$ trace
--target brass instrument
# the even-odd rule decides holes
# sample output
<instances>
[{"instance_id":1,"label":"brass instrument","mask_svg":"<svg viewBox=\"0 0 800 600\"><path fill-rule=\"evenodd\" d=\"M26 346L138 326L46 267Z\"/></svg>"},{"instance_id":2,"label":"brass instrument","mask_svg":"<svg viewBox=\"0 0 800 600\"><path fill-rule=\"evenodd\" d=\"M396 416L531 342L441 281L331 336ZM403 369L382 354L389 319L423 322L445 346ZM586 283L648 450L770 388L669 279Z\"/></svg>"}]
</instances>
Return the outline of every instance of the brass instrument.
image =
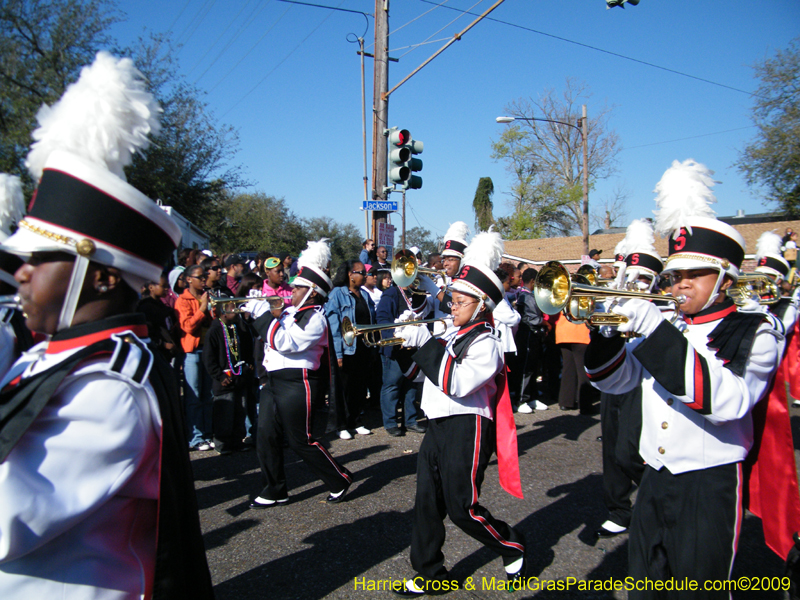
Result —
<instances>
[{"instance_id":1,"label":"brass instrument","mask_svg":"<svg viewBox=\"0 0 800 600\"><path fill-rule=\"evenodd\" d=\"M764 273L741 273L736 283L726 290L726 295L733 300L736 305L745 305L749 300L753 300L757 302L761 305L771 305L777 303L781 297L780 291L777 285L771 277Z\"/></svg>"},{"instance_id":2,"label":"brass instrument","mask_svg":"<svg viewBox=\"0 0 800 600\"><path fill-rule=\"evenodd\" d=\"M21 299L19 295L13 294L15 295L0 295L0 309L22 310Z\"/></svg>"},{"instance_id":3,"label":"brass instrument","mask_svg":"<svg viewBox=\"0 0 800 600\"><path fill-rule=\"evenodd\" d=\"M395 255L390 267L392 279L397 286L402 288L412 286L420 274L432 276L445 274L445 270L438 270L420 267L416 258L410 251L402 250Z\"/></svg>"},{"instance_id":4,"label":"brass instrument","mask_svg":"<svg viewBox=\"0 0 800 600\"><path fill-rule=\"evenodd\" d=\"M284 298L277 296L262 296L229 298L210 295L208 300L209 306L213 309L217 309L219 304L221 306L220 310L221 314L239 314L249 312L241 308L236 308L232 310L225 310L225 306L229 304L239 305L247 303L251 301L268 301L271 310L283 309L285 305Z\"/></svg>"},{"instance_id":5,"label":"brass instrument","mask_svg":"<svg viewBox=\"0 0 800 600\"><path fill-rule=\"evenodd\" d=\"M594 286L607 287L615 280L613 279L608 279L599 277L595 268L588 264L584 264L576 271L576 275L581 275L587 279L590 284Z\"/></svg>"},{"instance_id":6,"label":"brass instrument","mask_svg":"<svg viewBox=\"0 0 800 600\"><path fill-rule=\"evenodd\" d=\"M380 336L380 332L384 330L399 328L407 325L418 326L423 326L430 323L441 322L446 328L447 324L444 319L435 319L408 321L390 324L354 326L348 317L342 318L341 331L343 340L346 345L351 346L355 344L357 336L363 335L365 345L369 347L381 347L393 345L398 345L403 343L403 338L395 337L383 339Z\"/></svg>"},{"instance_id":7,"label":"brass instrument","mask_svg":"<svg viewBox=\"0 0 800 600\"><path fill-rule=\"evenodd\" d=\"M665 301L673 303L676 307L670 322L676 321L681 303L686 301L684 296L675 297L649 293L613 289L594 286L582 275L577 274L571 277L567 269L560 263L552 261L542 267L537 276L533 291L536 304L544 314L553 315L563 311L567 319L574 322L585 322L595 326L607 325L616 326L627 322L627 318L619 314L595 312L596 299L629 298L638 298L650 301Z\"/></svg>"}]
</instances>

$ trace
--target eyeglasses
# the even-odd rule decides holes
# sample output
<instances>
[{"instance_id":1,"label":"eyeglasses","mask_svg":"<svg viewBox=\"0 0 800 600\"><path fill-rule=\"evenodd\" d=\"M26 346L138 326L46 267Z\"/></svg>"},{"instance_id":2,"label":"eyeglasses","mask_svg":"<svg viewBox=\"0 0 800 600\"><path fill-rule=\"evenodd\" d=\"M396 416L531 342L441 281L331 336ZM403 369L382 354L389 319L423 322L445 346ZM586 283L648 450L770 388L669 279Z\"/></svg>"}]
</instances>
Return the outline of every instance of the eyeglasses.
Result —
<instances>
[{"instance_id":1,"label":"eyeglasses","mask_svg":"<svg viewBox=\"0 0 800 600\"><path fill-rule=\"evenodd\" d=\"M448 308L462 308L477 303L477 301L462 301L454 302L456 301L452 301L447 303Z\"/></svg>"},{"instance_id":2,"label":"eyeglasses","mask_svg":"<svg viewBox=\"0 0 800 600\"><path fill-rule=\"evenodd\" d=\"M350 272L352 273L350 274L365 275L366 275L366 271L364 270L355 270Z\"/></svg>"},{"instance_id":3,"label":"eyeglasses","mask_svg":"<svg viewBox=\"0 0 800 600\"><path fill-rule=\"evenodd\" d=\"M221 267L219 266L210 266L212 267L208 267L207 271L208 270L218 271L221 270Z\"/></svg>"}]
</instances>

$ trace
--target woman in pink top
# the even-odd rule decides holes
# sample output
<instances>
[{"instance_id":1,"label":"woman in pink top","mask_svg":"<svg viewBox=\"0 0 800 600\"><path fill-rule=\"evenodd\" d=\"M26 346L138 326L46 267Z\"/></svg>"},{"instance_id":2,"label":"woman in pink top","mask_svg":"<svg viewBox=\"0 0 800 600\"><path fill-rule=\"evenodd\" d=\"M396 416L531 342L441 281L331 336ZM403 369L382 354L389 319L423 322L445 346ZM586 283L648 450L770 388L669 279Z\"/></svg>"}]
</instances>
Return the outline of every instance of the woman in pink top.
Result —
<instances>
[{"instance_id":1,"label":"woman in pink top","mask_svg":"<svg viewBox=\"0 0 800 600\"><path fill-rule=\"evenodd\" d=\"M285 275L281 261L275 257L271 257L266 260L264 264L266 275L262 291L265 296L279 296L283 298L286 306L291 305L292 288L284 281Z\"/></svg>"}]
</instances>

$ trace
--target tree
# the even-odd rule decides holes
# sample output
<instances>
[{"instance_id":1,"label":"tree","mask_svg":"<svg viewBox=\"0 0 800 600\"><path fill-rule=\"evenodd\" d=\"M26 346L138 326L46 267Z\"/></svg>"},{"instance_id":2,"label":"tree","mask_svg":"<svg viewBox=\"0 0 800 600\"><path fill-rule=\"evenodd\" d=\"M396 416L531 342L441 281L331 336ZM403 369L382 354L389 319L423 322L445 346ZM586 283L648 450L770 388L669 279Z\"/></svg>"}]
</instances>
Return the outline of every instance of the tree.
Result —
<instances>
[{"instance_id":1,"label":"tree","mask_svg":"<svg viewBox=\"0 0 800 600\"><path fill-rule=\"evenodd\" d=\"M429 254L437 253L439 245L438 240L432 237L430 231L420 226L416 226L406 231L406 247L409 248L413 246L419 248L425 260Z\"/></svg>"},{"instance_id":2,"label":"tree","mask_svg":"<svg viewBox=\"0 0 800 600\"><path fill-rule=\"evenodd\" d=\"M755 101L752 119L758 131L754 140L745 148L736 164L749 186L758 186L762 189L766 204L777 203L781 210L789 216L800 216L800 38L794 38L786 50L778 50L773 58L766 59L761 63L753 66L760 83L754 95Z\"/></svg>"},{"instance_id":3,"label":"tree","mask_svg":"<svg viewBox=\"0 0 800 600\"><path fill-rule=\"evenodd\" d=\"M198 89L187 83L179 73L175 57L177 53L167 38L155 34L147 39L140 39L136 47L122 52L132 56L134 62L147 79L150 89L162 107L161 132L146 151L137 153L132 164L126 171L129 183L150 197L174 208L191 221L201 223L219 219L219 204L226 193L246 186L241 167L232 163L238 150L238 135L235 129L215 121Z\"/></svg>"},{"instance_id":4,"label":"tree","mask_svg":"<svg viewBox=\"0 0 800 600\"><path fill-rule=\"evenodd\" d=\"M626 200L630 196L630 192L622 186L618 185L614 189L611 197L604 198L599 204L599 209L592 212L591 216L592 230L613 228L627 225L627 215Z\"/></svg>"},{"instance_id":5,"label":"tree","mask_svg":"<svg viewBox=\"0 0 800 600\"><path fill-rule=\"evenodd\" d=\"M482 177L479 180L473 201L473 209L475 216L475 226L477 231L487 231L494 223L492 198L494 191L493 180L489 177Z\"/></svg>"},{"instance_id":6,"label":"tree","mask_svg":"<svg viewBox=\"0 0 800 600\"><path fill-rule=\"evenodd\" d=\"M261 192L251 193L227 194L220 200L216 211L210 216L213 220L201 221L199 225L208 232L211 238L213 248L220 253L246 251L269 251L275 253L288 252L296 256L305 247L307 239L301 221L288 208L284 199L279 199Z\"/></svg>"},{"instance_id":7,"label":"tree","mask_svg":"<svg viewBox=\"0 0 800 600\"><path fill-rule=\"evenodd\" d=\"M333 274L340 265L347 260L358 259L361 249L361 234L359 229L351 223L340 224L328 217L317 217L302 220L306 239L314 241L324 238L330 239L331 255L331 273Z\"/></svg>"},{"instance_id":8,"label":"tree","mask_svg":"<svg viewBox=\"0 0 800 600\"><path fill-rule=\"evenodd\" d=\"M23 163L31 143L31 134L37 125L35 117L42 104L51 105L59 99L69 83L76 80L81 67L91 63L99 49L109 46L108 28L119 19L112 2L104 0L0 0L0 171L20 176L29 194L34 185Z\"/></svg>"},{"instance_id":9,"label":"tree","mask_svg":"<svg viewBox=\"0 0 800 600\"><path fill-rule=\"evenodd\" d=\"M513 116L535 118L539 120L518 121L505 129L499 140L493 143L493 159L506 162L506 169L517 179L510 191L512 215L503 219L501 228L509 231L508 235L532 235L536 237L556 235L568 235L578 230L583 217L581 176L583 167L582 136L578 126L581 115L579 99L589 97L585 85L568 78L560 98L553 89L546 90L538 99L521 99L506 105L506 111ZM587 125L587 143L590 189L593 181L609 177L616 169L615 157L618 150L618 137L608 126L612 109L605 107L592 113Z\"/></svg>"}]
</instances>

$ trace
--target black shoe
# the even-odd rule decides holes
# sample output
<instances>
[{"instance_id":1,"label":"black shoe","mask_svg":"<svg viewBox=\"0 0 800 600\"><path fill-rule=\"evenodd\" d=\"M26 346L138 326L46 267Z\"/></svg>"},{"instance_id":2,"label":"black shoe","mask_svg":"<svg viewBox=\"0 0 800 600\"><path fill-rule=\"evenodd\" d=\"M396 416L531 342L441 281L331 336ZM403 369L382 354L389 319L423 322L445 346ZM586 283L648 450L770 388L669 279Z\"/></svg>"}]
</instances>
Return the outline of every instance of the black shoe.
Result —
<instances>
[{"instance_id":1,"label":"black shoe","mask_svg":"<svg viewBox=\"0 0 800 600\"><path fill-rule=\"evenodd\" d=\"M422 426L418 424L413 425L405 427L407 431L424 434L427 430L427 426Z\"/></svg>"},{"instance_id":2,"label":"black shoe","mask_svg":"<svg viewBox=\"0 0 800 600\"><path fill-rule=\"evenodd\" d=\"M560 410L563 411L571 411L576 410L577 407L571 407L559 406Z\"/></svg>"},{"instance_id":3,"label":"black shoe","mask_svg":"<svg viewBox=\"0 0 800 600\"><path fill-rule=\"evenodd\" d=\"M267 504L265 503L259 503L254 500L249 504L249 508L259 510L271 508L284 505L288 502L288 498L284 498L272 502Z\"/></svg>"},{"instance_id":4,"label":"black shoe","mask_svg":"<svg viewBox=\"0 0 800 600\"><path fill-rule=\"evenodd\" d=\"M622 531L616 532L611 531L601 526L595 533L596 537L603 539L612 538L627 532L627 528L623 529Z\"/></svg>"},{"instance_id":5,"label":"black shoe","mask_svg":"<svg viewBox=\"0 0 800 600\"><path fill-rule=\"evenodd\" d=\"M396 437L400 437L405 435L403 431L398 427L391 427L386 429L386 432L391 436Z\"/></svg>"},{"instance_id":6,"label":"black shoe","mask_svg":"<svg viewBox=\"0 0 800 600\"><path fill-rule=\"evenodd\" d=\"M326 498L326 502L332 504L339 503L343 501L348 490L351 484L352 483L347 483L345 487L339 495L335 496L331 494Z\"/></svg>"},{"instance_id":7,"label":"black shoe","mask_svg":"<svg viewBox=\"0 0 800 600\"><path fill-rule=\"evenodd\" d=\"M602 442L602 436L597 436L596 441L601 442Z\"/></svg>"},{"instance_id":8,"label":"black shoe","mask_svg":"<svg viewBox=\"0 0 800 600\"><path fill-rule=\"evenodd\" d=\"M506 573L507 579L509 583L508 588L509 591L519 591L524 589L527 569L527 560L526 555L523 554L523 561L519 570L515 573Z\"/></svg>"}]
</instances>

